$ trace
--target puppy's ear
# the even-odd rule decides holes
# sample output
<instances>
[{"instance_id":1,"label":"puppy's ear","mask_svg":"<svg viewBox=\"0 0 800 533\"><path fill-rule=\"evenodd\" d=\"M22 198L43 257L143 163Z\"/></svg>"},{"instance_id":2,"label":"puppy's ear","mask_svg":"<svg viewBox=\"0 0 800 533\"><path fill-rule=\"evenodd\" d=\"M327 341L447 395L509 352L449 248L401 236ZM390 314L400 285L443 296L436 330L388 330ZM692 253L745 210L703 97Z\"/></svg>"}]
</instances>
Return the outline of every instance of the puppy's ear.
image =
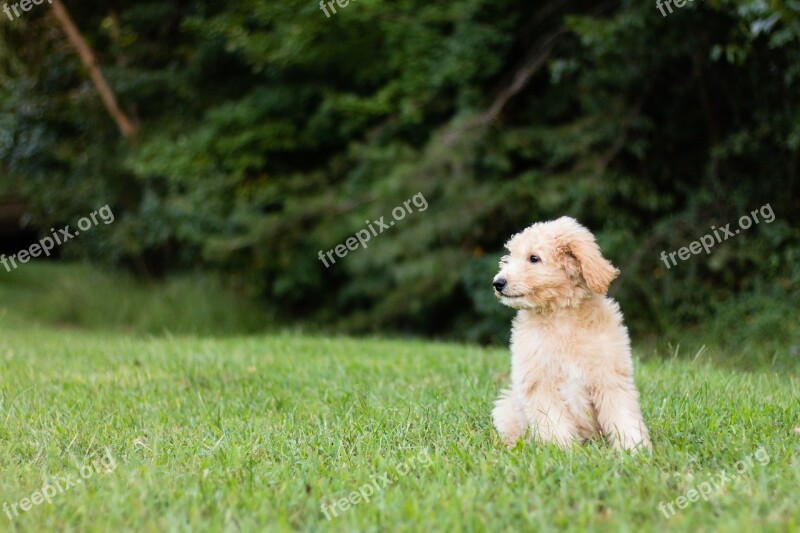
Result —
<instances>
[{"instance_id":1,"label":"puppy's ear","mask_svg":"<svg viewBox=\"0 0 800 533\"><path fill-rule=\"evenodd\" d=\"M572 220L577 227L571 234L563 239L560 244L562 251L576 259L580 268L581 274L587 285L591 290L599 294L605 294L613 280L618 276L619 272L610 262L603 257L598 246L590 232Z\"/></svg>"}]
</instances>

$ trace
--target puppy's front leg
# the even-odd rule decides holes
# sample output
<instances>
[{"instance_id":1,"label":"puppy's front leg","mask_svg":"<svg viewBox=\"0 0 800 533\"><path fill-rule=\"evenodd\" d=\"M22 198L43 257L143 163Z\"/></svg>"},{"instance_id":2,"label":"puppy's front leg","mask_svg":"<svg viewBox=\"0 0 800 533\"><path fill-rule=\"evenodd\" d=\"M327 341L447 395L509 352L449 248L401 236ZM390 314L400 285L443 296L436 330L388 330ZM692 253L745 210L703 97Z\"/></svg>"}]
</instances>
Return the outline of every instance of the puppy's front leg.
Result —
<instances>
[{"instance_id":1,"label":"puppy's front leg","mask_svg":"<svg viewBox=\"0 0 800 533\"><path fill-rule=\"evenodd\" d=\"M521 395L522 408L531 427L533 438L538 441L555 443L562 448L566 448L575 442L577 430L565 406L555 391L542 386L530 388L527 393Z\"/></svg>"},{"instance_id":2,"label":"puppy's front leg","mask_svg":"<svg viewBox=\"0 0 800 533\"><path fill-rule=\"evenodd\" d=\"M524 413L512 390L504 390L500 395L495 405L492 415L494 425L503 440L507 446L513 446L520 437L524 436L526 429L526 421Z\"/></svg>"},{"instance_id":3,"label":"puppy's front leg","mask_svg":"<svg viewBox=\"0 0 800 533\"><path fill-rule=\"evenodd\" d=\"M648 431L643 421L639 404L639 395L631 378L625 380L607 384L595 390L594 403L598 422L604 435L608 436L616 449L622 448L632 450L639 448L651 448L651 444Z\"/></svg>"}]
</instances>

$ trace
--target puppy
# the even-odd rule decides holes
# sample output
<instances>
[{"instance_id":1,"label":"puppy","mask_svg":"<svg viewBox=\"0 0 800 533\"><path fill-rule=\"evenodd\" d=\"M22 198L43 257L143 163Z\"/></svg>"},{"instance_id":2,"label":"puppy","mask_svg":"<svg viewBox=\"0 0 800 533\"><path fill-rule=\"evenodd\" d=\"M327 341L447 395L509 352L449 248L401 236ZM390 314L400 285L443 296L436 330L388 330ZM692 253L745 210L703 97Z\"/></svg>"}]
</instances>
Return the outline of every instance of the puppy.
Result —
<instances>
[{"instance_id":1,"label":"puppy","mask_svg":"<svg viewBox=\"0 0 800 533\"><path fill-rule=\"evenodd\" d=\"M511 387L500 394L492 414L494 425L507 445L512 445L529 430L536 441L554 443L563 448L600 433L618 449L650 448L650 438L642 417L633 376L629 337L618 304L604 294L619 272L601 254L592 234L574 219L563 217L554 221L538 223L513 236L505 245L510 253L502 258L499 272L493 281L496 296L503 304L519 310L513 322L511 345Z\"/></svg>"}]
</instances>

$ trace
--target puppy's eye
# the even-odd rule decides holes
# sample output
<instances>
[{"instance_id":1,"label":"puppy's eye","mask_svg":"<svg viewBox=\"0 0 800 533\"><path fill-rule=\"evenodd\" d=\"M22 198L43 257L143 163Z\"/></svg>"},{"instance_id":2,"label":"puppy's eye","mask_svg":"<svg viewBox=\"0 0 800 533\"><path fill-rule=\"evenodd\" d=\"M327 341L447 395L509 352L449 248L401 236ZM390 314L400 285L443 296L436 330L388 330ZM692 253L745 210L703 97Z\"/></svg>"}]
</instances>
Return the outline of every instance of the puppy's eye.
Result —
<instances>
[{"instance_id":1,"label":"puppy's eye","mask_svg":"<svg viewBox=\"0 0 800 533\"><path fill-rule=\"evenodd\" d=\"M536 264L534 263L539 263L541 260L539 256L535 255L531 255L529 259L530 262Z\"/></svg>"}]
</instances>

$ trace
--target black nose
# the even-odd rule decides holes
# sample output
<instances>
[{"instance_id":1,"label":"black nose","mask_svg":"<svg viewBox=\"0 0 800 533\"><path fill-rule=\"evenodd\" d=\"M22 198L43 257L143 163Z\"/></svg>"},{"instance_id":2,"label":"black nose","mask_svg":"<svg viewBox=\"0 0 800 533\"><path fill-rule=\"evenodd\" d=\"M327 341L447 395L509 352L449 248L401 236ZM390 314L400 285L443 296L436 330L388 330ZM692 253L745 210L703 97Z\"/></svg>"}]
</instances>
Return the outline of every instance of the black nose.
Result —
<instances>
[{"instance_id":1,"label":"black nose","mask_svg":"<svg viewBox=\"0 0 800 533\"><path fill-rule=\"evenodd\" d=\"M493 284L494 287L496 291L501 292L505 287L507 283L505 279L500 278L498 279L494 279Z\"/></svg>"}]
</instances>

